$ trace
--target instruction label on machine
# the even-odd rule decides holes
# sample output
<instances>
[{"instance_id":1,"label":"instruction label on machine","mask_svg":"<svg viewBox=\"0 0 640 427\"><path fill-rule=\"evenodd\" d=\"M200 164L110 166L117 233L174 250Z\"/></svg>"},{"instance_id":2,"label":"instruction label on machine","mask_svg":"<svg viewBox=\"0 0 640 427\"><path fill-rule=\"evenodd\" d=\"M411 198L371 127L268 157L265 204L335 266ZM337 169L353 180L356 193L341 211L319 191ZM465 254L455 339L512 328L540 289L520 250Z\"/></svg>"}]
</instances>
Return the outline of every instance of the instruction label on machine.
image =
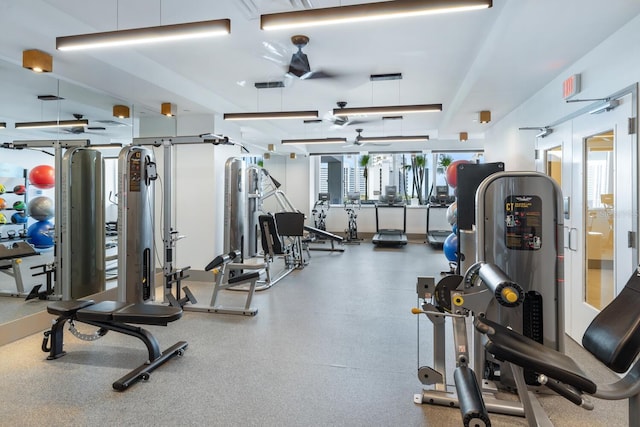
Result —
<instances>
[{"instance_id":1,"label":"instruction label on machine","mask_svg":"<svg viewBox=\"0 0 640 427\"><path fill-rule=\"evenodd\" d=\"M140 192L141 182L142 177L141 158L141 151L135 151L132 155L131 159L129 163L129 192Z\"/></svg>"},{"instance_id":2,"label":"instruction label on machine","mask_svg":"<svg viewBox=\"0 0 640 427\"><path fill-rule=\"evenodd\" d=\"M505 199L505 243L507 248L518 250L537 250L541 249L542 243L542 201L538 196L518 195L516 196L510 196Z\"/></svg>"}]
</instances>

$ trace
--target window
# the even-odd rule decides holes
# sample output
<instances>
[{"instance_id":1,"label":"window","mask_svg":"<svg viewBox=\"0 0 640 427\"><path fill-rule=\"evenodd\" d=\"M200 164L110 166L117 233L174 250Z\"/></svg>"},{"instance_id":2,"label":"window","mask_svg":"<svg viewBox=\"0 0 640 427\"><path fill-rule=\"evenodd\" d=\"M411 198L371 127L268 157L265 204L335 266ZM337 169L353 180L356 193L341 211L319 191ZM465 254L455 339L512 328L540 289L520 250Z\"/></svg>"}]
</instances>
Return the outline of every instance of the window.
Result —
<instances>
[{"instance_id":1,"label":"window","mask_svg":"<svg viewBox=\"0 0 640 427\"><path fill-rule=\"evenodd\" d=\"M407 202L414 199L421 204L426 204L431 192L431 184L440 185L447 185L446 178L446 170L443 165L459 160L469 161L474 163L483 161L483 154L479 152L428 153L384 153L319 155L320 159L317 187L319 192L330 193L330 204L343 204L348 193L359 192L363 203L373 203L378 200L386 186L396 186L399 196ZM450 162L443 161L448 158ZM454 189L450 189L452 195Z\"/></svg>"}]
</instances>

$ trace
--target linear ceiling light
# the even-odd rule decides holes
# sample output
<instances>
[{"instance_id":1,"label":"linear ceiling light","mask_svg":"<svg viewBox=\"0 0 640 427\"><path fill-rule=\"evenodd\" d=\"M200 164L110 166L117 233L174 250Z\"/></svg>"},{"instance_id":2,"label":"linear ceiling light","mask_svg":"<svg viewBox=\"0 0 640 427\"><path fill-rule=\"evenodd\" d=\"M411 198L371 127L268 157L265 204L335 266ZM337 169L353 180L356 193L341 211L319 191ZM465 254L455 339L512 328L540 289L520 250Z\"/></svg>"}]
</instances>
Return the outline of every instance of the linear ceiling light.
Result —
<instances>
[{"instance_id":1,"label":"linear ceiling light","mask_svg":"<svg viewBox=\"0 0 640 427\"><path fill-rule=\"evenodd\" d=\"M230 19L225 19L186 23L104 32L60 37L56 37L56 49L63 51L113 47L118 46L163 42L202 38L225 35L230 33Z\"/></svg>"},{"instance_id":2,"label":"linear ceiling light","mask_svg":"<svg viewBox=\"0 0 640 427\"><path fill-rule=\"evenodd\" d=\"M84 119L79 120L52 121L28 122L15 123L15 129L24 129L47 128L62 128L67 127L88 126L88 120Z\"/></svg>"},{"instance_id":3,"label":"linear ceiling light","mask_svg":"<svg viewBox=\"0 0 640 427\"><path fill-rule=\"evenodd\" d=\"M386 115L411 113L415 113L438 112L442 111L442 104L427 104L423 105L407 105L395 106L373 107L349 108L337 108L333 110L333 115L336 116L365 115Z\"/></svg>"},{"instance_id":4,"label":"linear ceiling light","mask_svg":"<svg viewBox=\"0 0 640 427\"><path fill-rule=\"evenodd\" d=\"M357 22L371 21L434 14L483 9L492 7L492 0L397 0L391 1L305 10L261 15L261 29L268 30L286 29Z\"/></svg>"},{"instance_id":5,"label":"linear ceiling light","mask_svg":"<svg viewBox=\"0 0 640 427\"><path fill-rule=\"evenodd\" d=\"M417 135L413 136L396 136L374 137L359 137L358 142L376 143L393 142L420 142L429 140L429 135Z\"/></svg>"},{"instance_id":6,"label":"linear ceiling light","mask_svg":"<svg viewBox=\"0 0 640 427\"><path fill-rule=\"evenodd\" d=\"M226 120L264 120L287 119L309 119L318 117L318 111L282 111L280 112L263 112L241 113L225 113L223 118Z\"/></svg>"},{"instance_id":7,"label":"linear ceiling light","mask_svg":"<svg viewBox=\"0 0 640 427\"><path fill-rule=\"evenodd\" d=\"M281 143L284 144L327 144L346 143L346 138L316 138L312 139L298 139L282 140Z\"/></svg>"}]
</instances>

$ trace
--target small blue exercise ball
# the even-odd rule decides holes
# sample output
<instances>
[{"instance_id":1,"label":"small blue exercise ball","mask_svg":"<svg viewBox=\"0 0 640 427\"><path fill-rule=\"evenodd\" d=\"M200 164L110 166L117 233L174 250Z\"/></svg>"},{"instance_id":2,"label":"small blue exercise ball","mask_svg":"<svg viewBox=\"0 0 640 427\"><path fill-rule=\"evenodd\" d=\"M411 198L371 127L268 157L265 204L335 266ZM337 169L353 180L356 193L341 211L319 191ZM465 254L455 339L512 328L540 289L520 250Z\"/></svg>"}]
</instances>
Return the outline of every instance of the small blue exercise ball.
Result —
<instances>
[{"instance_id":1,"label":"small blue exercise ball","mask_svg":"<svg viewBox=\"0 0 640 427\"><path fill-rule=\"evenodd\" d=\"M451 233L445 240L443 246L443 250L446 257L448 261L453 262L458 262L457 250L458 252L458 239L456 233Z\"/></svg>"}]
</instances>

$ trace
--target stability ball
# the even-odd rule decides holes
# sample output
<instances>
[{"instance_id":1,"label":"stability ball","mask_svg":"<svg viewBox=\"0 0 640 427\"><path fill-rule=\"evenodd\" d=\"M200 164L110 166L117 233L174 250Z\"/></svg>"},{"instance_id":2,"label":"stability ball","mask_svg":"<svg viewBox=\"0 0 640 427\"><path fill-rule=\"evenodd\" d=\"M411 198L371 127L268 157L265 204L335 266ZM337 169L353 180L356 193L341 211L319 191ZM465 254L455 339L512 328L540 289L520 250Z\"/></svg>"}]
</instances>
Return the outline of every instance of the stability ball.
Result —
<instances>
[{"instance_id":1,"label":"stability ball","mask_svg":"<svg viewBox=\"0 0 640 427\"><path fill-rule=\"evenodd\" d=\"M53 224L48 221L38 221L30 226L27 231L27 234L30 245L31 243L35 248L42 249L49 248L54 246L53 233Z\"/></svg>"},{"instance_id":2,"label":"stability ball","mask_svg":"<svg viewBox=\"0 0 640 427\"><path fill-rule=\"evenodd\" d=\"M23 212L17 212L11 215L11 222L15 224L24 224L28 221L28 216Z\"/></svg>"},{"instance_id":3,"label":"stability ball","mask_svg":"<svg viewBox=\"0 0 640 427\"><path fill-rule=\"evenodd\" d=\"M445 240L443 246L443 250L446 257L450 262L458 262L457 250L458 252L458 245L457 234L451 233Z\"/></svg>"},{"instance_id":4,"label":"stability ball","mask_svg":"<svg viewBox=\"0 0 640 427\"><path fill-rule=\"evenodd\" d=\"M454 188L457 187L457 166L461 164L469 164L470 162L466 160L458 160L453 162L447 167L446 172L446 177L448 185Z\"/></svg>"},{"instance_id":5,"label":"stability ball","mask_svg":"<svg viewBox=\"0 0 640 427\"><path fill-rule=\"evenodd\" d=\"M26 187L27 186L19 184L21 185L17 185L13 188L13 192L18 195L24 195L26 192Z\"/></svg>"},{"instance_id":6,"label":"stability ball","mask_svg":"<svg viewBox=\"0 0 640 427\"><path fill-rule=\"evenodd\" d=\"M457 223L457 202L453 202L447 209L446 216L447 222L451 225L453 225Z\"/></svg>"},{"instance_id":7,"label":"stability ball","mask_svg":"<svg viewBox=\"0 0 640 427\"><path fill-rule=\"evenodd\" d=\"M33 168L29 173L29 180L33 186L42 189L49 189L55 187L55 176L54 167L47 165L40 165Z\"/></svg>"},{"instance_id":8,"label":"stability ball","mask_svg":"<svg viewBox=\"0 0 640 427\"><path fill-rule=\"evenodd\" d=\"M45 221L52 218L54 215L54 204L51 198L44 196L34 197L30 202L29 200L28 209L29 215L38 221Z\"/></svg>"},{"instance_id":9,"label":"stability ball","mask_svg":"<svg viewBox=\"0 0 640 427\"><path fill-rule=\"evenodd\" d=\"M0 213L0 224L5 224L7 223L7 219L5 215L2 213Z\"/></svg>"},{"instance_id":10,"label":"stability ball","mask_svg":"<svg viewBox=\"0 0 640 427\"><path fill-rule=\"evenodd\" d=\"M2 198L0 198L0 210L6 209L6 200Z\"/></svg>"},{"instance_id":11,"label":"stability ball","mask_svg":"<svg viewBox=\"0 0 640 427\"><path fill-rule=\"evenodd\" d=\"M0 183L0 194L1 194L5 193L6 189L5 185Z\"/></svg>"}]
</instances>

